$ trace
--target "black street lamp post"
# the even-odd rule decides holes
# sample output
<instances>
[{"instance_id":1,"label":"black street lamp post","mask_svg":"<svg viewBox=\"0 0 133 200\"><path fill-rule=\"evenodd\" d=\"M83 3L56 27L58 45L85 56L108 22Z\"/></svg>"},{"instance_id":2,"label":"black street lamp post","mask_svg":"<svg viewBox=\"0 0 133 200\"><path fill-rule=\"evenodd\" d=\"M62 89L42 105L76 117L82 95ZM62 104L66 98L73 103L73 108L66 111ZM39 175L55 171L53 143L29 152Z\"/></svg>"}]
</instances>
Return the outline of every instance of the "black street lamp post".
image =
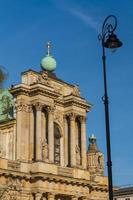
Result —
<instances>
[{"instance_id":1,"label":"black street lamp post","mask_svg":"<svg viewBox=\"0 0 133 200\"><path fill-rule=\"evenodd\" d=\"M104 95L102 99L104 103L105 109L105 116L106 132L106 136L107 154L107 160L108 178L108 184L109 196L109 200L113 200L113 191L112 174L112 167L111 154L110 137L110 131L109 114L109 105L107 87L106 69L106 61L105 48L114 49L118 48L122 46L122 43L117 37L114 33L115 30L117 26L117 18L113 15L109 15L104 21L102 28L102 32L99 36L100 41L101 39L102 49L102 53L103 69L104 87Z\"/></svg>"}]
</instances>

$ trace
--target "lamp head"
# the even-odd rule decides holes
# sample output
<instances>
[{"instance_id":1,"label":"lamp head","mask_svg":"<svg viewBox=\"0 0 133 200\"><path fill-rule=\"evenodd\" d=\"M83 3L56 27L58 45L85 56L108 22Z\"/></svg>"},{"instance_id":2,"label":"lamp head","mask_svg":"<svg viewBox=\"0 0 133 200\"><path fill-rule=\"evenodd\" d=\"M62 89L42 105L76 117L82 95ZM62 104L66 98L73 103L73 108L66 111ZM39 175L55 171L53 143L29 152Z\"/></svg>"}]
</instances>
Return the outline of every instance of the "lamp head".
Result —
<instances>
[{"instance_id":1,"label":"lamp head","mask_svg":"<svg viewBox=\"0 0 133 200\"><path fill-rule=\"evenodd\" d=\"M112 31L108 36L107 40L104 42L104 47L112 49L114 49L118 48L122 46L122 43Z\"/></svg>"}]
</instances>

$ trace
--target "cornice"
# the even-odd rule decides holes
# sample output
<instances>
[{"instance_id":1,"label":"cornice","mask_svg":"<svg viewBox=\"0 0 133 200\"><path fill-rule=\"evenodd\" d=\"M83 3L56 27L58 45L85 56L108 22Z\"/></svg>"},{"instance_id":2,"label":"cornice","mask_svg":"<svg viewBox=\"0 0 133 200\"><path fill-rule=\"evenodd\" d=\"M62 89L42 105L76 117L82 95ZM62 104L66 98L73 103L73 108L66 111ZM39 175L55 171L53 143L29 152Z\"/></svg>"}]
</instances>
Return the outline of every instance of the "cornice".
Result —
<instances>
[{"instance_id":1,"label":"cornice","mask_svg":"<svg viewBox=\"0 0 133 200\"><path fill-rule=\"evenodd\" d=\"M107 186L108 185L101 185L96 182L93 182L88 180L72 178L73 177L67 177L56 175L49 174L37 172L35 173L30 172L30 174L26 173L19 172L15 172L8 170L8 173L7 170L0 170L0 177L3 176L6 178L10 178L9 177L13 178L17 178L21 180L23 179L28 181L32 183L33 183L39 180L51 182L57 183L68 184L66 185L70 184L74 186L75 185L84 187L88 187L90 190L90 194L93 191L97 191L106 192L108 191Z\"/></svg>"},{"instance_id":2,"label":"cornice","mask_svg":"<svg viewBox=\"0 0 133 200\"><path fill-rule=\"evenodd\" d=\"M70 98L66 97L68 98L64 98L64 103L65 107L71 106L75 106L83 108L87 110L88 112L91 108L92 106L93 105L85 101L85 99L83 99L83 98L71 95L71 96L68 97Z\"/></svg>"},{"instance_id":3,"label":"cornice","mask_svg":"<svg viewBox=\"0 0 133 200\"><path fill-rule=\"evenodd\" d=\"M40 95L41 93L41 95L53 98L57 98L61 95L59 93L55 92L53 88L49 86L47 86L40 84L34 84L29 86L22 84L19 85L10 89L11 94L15 97L19 95L23 95L22 94L30 97L33 96Z\"/></svg>"}]
</instances>

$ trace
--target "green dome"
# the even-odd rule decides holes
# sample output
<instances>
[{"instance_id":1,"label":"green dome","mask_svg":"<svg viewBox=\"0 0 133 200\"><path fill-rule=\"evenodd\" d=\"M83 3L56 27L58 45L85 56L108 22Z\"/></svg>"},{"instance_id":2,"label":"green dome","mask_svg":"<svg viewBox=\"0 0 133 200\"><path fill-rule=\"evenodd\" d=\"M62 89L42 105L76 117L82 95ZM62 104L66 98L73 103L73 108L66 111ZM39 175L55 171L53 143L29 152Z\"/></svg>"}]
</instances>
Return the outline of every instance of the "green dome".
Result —
<instances>
[{"instance_id":1,"label":"green dome","mask_svg":"<svg viewBox=\"0 0 133 200\"><path fill-rule=\"evenodd\" d=\"M52 71L54 71L56 68L56 61L52 56L48 55L44 57L41 61L41 66L43 70Z\"/></svg>"},{"instance_id":2,"label":"green dome","mask_svg":"<svg viewBox=\"0 0 133 200\"><path fill-rule=\"evenodd\" d=\"M49 41L47 44L47 54L43 59L42 57L41 64L41 68L44 70L52 72L53 71L56 69L56 61L52 56L50 51L51 45Z\"/></svg>"}]
</instances>

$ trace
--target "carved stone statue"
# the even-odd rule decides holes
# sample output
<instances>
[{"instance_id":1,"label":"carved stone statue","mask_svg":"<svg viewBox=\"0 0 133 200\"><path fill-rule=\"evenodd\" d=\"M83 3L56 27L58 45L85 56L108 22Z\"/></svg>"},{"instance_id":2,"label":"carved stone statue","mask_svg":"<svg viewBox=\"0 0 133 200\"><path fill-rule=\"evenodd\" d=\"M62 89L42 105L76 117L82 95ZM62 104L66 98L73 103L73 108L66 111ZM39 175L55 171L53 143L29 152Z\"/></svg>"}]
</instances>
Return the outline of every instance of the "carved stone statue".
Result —
<instances>
[{"instance_id":1,"label":"carved stone statue","mask_svg":"<svg viewBox=\"0 0 133 200\"><path fill-rule=\"evenodd\" d=\"M103 155L99 153L98 158L98 167L101 169L105 168L104 167L104 162Z\"/></svg>"},{"instance_id":2,"label":"carved stone statue","mask_svg":"<svg viewBox=\"0 0 133 200\"><path fill-rule=\"evenodd\" d=\"M76 147L76 163L78 167L81 163L80 150L79 146L77 144Z\"/></svg>"},{"instance_id":3,"label":"carved stone statue","mask_svg":"<svg viewBox=\"0 0 133 200\"><path fill-rule=\"evenodd\" d=\"M47 141L47 139L44 139L43 143L42 141L42 160L46 162L48 161L49 151Z\"/></svg>"}]
</instances>

